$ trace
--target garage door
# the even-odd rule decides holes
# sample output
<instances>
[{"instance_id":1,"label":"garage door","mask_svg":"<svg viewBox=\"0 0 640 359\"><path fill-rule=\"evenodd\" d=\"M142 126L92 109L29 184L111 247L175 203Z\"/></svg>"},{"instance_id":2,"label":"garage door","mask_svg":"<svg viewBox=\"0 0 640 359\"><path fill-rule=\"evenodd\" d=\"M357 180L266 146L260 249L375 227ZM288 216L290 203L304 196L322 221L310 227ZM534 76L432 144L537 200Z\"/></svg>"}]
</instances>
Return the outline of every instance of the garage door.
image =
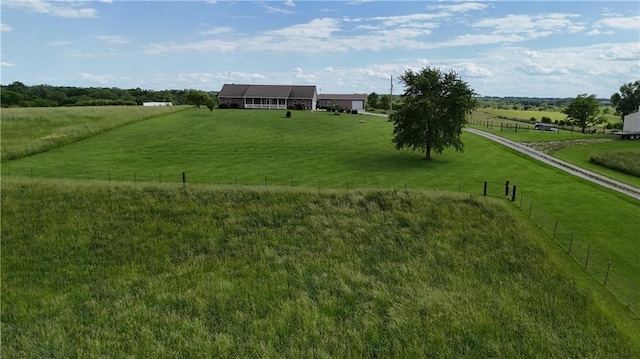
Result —
<instances>
[{"instance_id":1,"label":"garage door","mask_svg":"<svg viewBox=\"0 0 640 359\"><path fill-rule=\"evenodd\" d=\"M363 110L364 108L364 102L360 100L356 100L358 101L352 101L352 107L350 108L358 110Z\"/></svg>"}]
</instances>

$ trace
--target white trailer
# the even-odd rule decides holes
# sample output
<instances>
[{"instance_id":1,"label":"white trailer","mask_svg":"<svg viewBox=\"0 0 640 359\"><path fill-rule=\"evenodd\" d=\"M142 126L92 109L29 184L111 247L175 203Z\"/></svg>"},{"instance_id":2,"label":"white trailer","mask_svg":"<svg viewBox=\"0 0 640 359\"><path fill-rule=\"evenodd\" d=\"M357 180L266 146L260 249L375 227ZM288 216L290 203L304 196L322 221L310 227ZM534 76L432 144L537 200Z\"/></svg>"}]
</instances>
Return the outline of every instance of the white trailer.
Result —
<instances>
[{"instance_id":1,"label":"white trailer","mask_svg":"<svg viewBox=\"0 0 640 359\"><path fill-rule=\"evenodd\" d=\"M624 117L623 130L618 132L613 133L618 136L622 139L640 139L640 107L638 112L632 113Z\"/></svg>"}]
</instances>

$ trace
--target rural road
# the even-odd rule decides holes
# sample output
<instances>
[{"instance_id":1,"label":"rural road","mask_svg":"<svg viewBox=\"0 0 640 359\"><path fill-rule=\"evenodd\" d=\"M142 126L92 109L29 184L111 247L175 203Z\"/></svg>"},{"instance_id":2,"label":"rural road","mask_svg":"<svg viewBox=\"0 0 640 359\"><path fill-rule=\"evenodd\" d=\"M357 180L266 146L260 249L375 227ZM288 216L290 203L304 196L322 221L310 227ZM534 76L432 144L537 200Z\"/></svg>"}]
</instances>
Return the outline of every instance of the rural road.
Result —
<instances>
[{"instance_id":1,"label":"rural road","mask_svg":"<svg viewBox=\"0 0 640 359\"><path fill-rule=\"evenodd\" d=\"M635 187L615 180L555 158L542 152L516 142L505 139L499 136L488 133L483 131L465 127L465 131L487 138L527 155L535 159L552 166L574 175L639 200L640 200L640 188Z\"/></svg>"}]
</instances>

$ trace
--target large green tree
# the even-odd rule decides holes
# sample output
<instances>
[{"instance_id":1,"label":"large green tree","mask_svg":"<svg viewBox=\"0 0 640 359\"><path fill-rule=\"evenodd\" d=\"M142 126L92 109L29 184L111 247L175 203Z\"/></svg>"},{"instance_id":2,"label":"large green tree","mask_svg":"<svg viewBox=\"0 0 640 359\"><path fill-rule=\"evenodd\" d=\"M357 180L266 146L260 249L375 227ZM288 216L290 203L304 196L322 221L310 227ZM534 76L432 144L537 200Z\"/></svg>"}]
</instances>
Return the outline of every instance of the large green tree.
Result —
<instances>
[{"instance_id":1,"label":"large green tree","mask_svg":"<svg viewBox=\"0 0 640 359\"><path fill-rule=\"evenodd\" d=\"M197 108L200 108L200 106L205 106L209 107L209 105L214 106L215 102L213 96L206 92L198 90L190 90L187 94L186 99L189 104L193 105Z\"/></svg>"},{"instance_id":2,"label":"large green tree","mask_svg":"<svg viewBox=\"0 0 640 359\"><path fill-rule=\"evenodd\" d=\"M586 127L599 123L603 120L598 116L600 113L600 104L594 95L581 94L576 97L562 112L567 115L567 119L575 126L581 127L583 133L586 131Z\"/></svg>"},{"instance_id":3,"label":"large green tree","mask_svg":"<svg viewBox=\"0 0 640 359\"><path fill-rule=\"evenodd\" d=\"M378 103L379 95L375 92L371 92L367 97L367 101L370 107L370 108L374 109L378 107Z\"/></svg>"},{"instance_id":4,"label":"large green tree","mask_svg":"<svg viewBox=\"0 0 640 359\"><path fill-rule=\"evenodd\" d=\"M640 104L640 80L622 85L620 89L619 93L616 93L611 96L611 101L616 110L616 113L620 115L623 120L625 115L638 111Z\"/></svg>"},{"instance_id":5,"label":"large green tree","mask_svg":"<svg viewBox=\"0 0 640 359\"><path fill-rule=\"evenodd\" d=\"M446 73L437 68L428 67L414 73L410 68L399 78L405 87L400 106L396 110L390 117L394 124L393 141L397 149L408 148L425 152L425 160L431 160L431 152L441 153L445 148L453 147L458 151L463 151L463 144L460 138L462 130L467 122L466 117L477 105L476 94L467 83L461 80L456 72L450 71Z\"/></svg>"}]
</instances>

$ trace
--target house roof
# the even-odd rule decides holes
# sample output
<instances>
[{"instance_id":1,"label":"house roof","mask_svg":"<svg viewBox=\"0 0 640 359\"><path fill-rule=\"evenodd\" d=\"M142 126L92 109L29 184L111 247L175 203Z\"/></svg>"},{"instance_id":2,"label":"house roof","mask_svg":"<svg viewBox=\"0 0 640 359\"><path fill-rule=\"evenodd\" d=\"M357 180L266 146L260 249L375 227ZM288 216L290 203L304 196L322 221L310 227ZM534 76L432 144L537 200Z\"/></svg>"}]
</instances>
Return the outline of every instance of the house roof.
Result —
<instances>
[{"instance_id":1,"label":"house roof","mask_svg":"<svg viewBox=\"0 0 640 359\"><path fill-rule=\"evenodd\" d=\"M222 90L218 93L218 97L242 97L247 90L249 86L249 85L224 84Z\"/></svg>"},{"instance_id":2,"label":"house roof","mask_svg":"<svg viewBox=\"0 0 640 359\"><path fill-rule=\"evenodd\" d=\"M318 100L365 100L365 102L367 98L367 94L319 94L318 96Z\"/></svg>"},{"instance_id":3,"label":"house roof","mask_svg":"<svg viewBox=\"0 0 640 359\"><path fill-rule=\"evenodd\" d=\"M278 98L301 99L306 99L313 98L316 93L316 87L314 86L277 85L246 85L224 84L222 90L218 93L218 97L249 98Z\"/></svg>"}]
</instances>

